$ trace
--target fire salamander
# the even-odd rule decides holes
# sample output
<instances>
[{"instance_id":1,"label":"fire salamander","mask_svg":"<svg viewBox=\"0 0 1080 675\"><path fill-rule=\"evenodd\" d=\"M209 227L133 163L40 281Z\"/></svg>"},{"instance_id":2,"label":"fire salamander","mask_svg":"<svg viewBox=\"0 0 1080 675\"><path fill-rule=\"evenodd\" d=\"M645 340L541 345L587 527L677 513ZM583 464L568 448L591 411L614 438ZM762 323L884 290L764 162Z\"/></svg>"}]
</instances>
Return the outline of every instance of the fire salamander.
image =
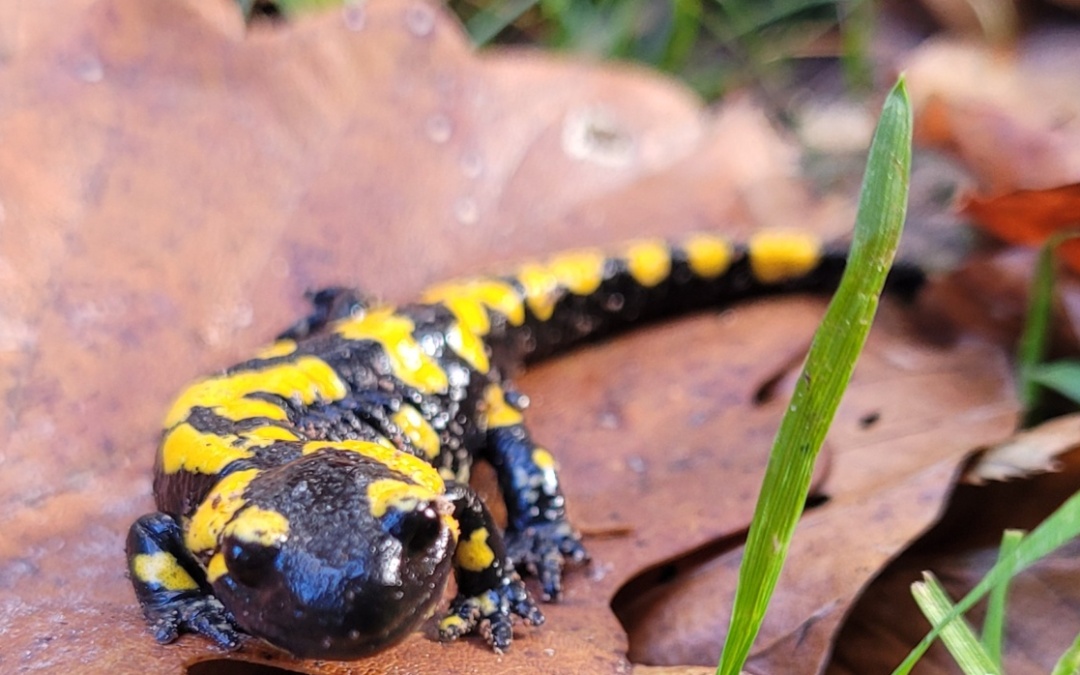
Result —
<instances>
[{"instance_id":1,"label":"fire salamander","mask_svg":"<svg viewBox=\"0 0 1080 675\"><path fill-rule=\"evenodd\" d=\"M415 304L381 307L342 287L313 294L314 311L255 357L186 388L168 412L154 470L157 511L135 521L126 540L130 576L147 620L159 643L171 642L181 632L200 633L225 648L237 648L241 630L302 658L356 659L398 643L432 614L452 570L459 590L438 630L444 640L479 631L497 653L510 647L514 616L536 626L544 617L515 570L538 575L545 600L559 598L563 566L587 559L580 536L569 524L553 456L532 438L521 416L526 402L505 377L518 366L585 339L660 316L768 292L834 286L846 260L807 235L763 233L740 246L710 234L693 235L674 244L658 240L635 241L610 256L588 248L520 267L510 275L465 279L429 288ZM508 512L508 526L501 532L483 503L467 485L472 462L479 457L495 467Z\"/></svg>"}]
</instances>

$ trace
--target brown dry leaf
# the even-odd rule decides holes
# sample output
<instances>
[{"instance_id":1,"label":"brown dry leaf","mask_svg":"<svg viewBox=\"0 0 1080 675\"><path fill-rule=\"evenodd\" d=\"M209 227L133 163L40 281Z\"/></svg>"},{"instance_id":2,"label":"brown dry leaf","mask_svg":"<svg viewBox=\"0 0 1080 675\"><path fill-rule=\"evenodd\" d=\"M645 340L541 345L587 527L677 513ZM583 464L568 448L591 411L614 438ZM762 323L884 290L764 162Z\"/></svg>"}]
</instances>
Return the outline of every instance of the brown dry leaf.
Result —
<instances>
[{"instance_id":1,"label":"brown dry leaf","mask_svg":"<svg viewBox=\"0 0 1080 675\"><path fill-rule=\"evenodd\" d=\"M1080 414L1072 414L1056 418L1031 429L1019 432L1006 441L993 446L981 453L973 464L965 470L962 481L980 486L987 481L1001 481L1060 470L1059 457L1080 445Z\"/></svg>"},{"instance_id":2,"label":"brown dry leaf","mask_svg":"<svg viewBox=\"0 0 1080 675\"><path fill-rule=\"evenodd\" d=\"M941 522L895 561L877 578L855 608L840 635L828 675L859 675L891 672L930 628L911 598L910 584L920 579L923 570L934 571L954 599L959 599L981 579L996 560L1001 531L1005 528L1032 529L1075 491L1080 475L1080 457L1076 452L1061 457L1062 472L1002 483L997 482L979 486L959 485ZM1019 575L1010 586L1006 615L1004 672L1022 674L1050 673L1057 659L1075 639L1080 620L1080 567L1077 563L1080 546L1074 541ZM912 672L918 675L961 673L944 648L937 643ZM982 624L984 608L980 604L968 615L976 629Z\"/></svg>"},{"instance_id":3,"label":"brown dry leaf","mask_svg":"<svg viewBox=\"0 0 1080 675\"><path fill-rule=\"evenodd\" d=\"M925 144L946 147L956 152L979 181L984 194L1001 194L1017 190L1048 189L1080 181L1080 34L1074 29L1062 28L1030 33L1011 50L994 49L981 43L953 38L928 40L907 58L905 68L916 117L916 138Z\"/></svg>"},{"instance_id":4,"label":"brown dry leaf","mask_svg":"<svg viewBox=\"0 0 1080 675\"><path fill-rule=\"evenodd\" d=\"M300 291L332 282L354 283L392 300L409 298L429 281L572 245L610 242L638 234L667 234L726 222L801 222L836 231L851 214L846 202L814 204L795 180L797 157L751 104L737 101L711 121L686 91L634 68L591 67L523 53L476 58L455 26L428 3L373 2L246 36L231 2L55 1L25 13L0 74L0 196L4 226L0 231L0 387L9 406L0 428L0 584L4 589L0 669L128 673L230 670L227 659L249 659L306 672L418 672L437 662L442 673L522 669L551 672L625 672L625 636L607 605L616 588L639 570L745 528L777 415L760 412L744 425L756 386L800 353L817 309L793 299L785 313L733 331L717 316L658 330L661 342L626 342L574 356L522 383L536 401L537 433L561 453L576 521L594 532L622 528L631 536L591 541L595 566L569 575L566 603L548 608L547 626L522 632L509 655L495 656L475 640L444 646L419 633L383 656L354 664L298 663L251 643L238 655L223 655L198 637L158 647L143 626L125 572L122 540L131 521L151 507L150 470L158 423L169 400L187 380L241 358L304 310ZM716 363L733 349L737 356L728 368L704 368L710 353ZM802 331L790 336L786 314L804 312ZM726 486L720 518L710 484ZM689 340L708 346L685 361Z\"/></svg>"},{"instance_id":5,"label":"brown dry leaf","mask_svg":"<svg viewBox=\"0 0 1080 675\"><path fill-rule=\"evenodd\" d=\"M1006 364L998 351L982 343L963 342L946 349L928 346L906 332L899 317L888 312L871 336L827 442L834 452L831 472L823 491L830 501L807 512L797 530L775 598L746 670L755 673L815 673L824 666L843 616L881 567L937 519L942 499L951 491L958 464L983 439L1001 438L1014 426L1016 409L1010 398ZM630 620L631 657L649 663L714 663L718 655L718 637L725 631L742 550L734 549L625 608ZM783 405L787 396L780 395L773 405Z\"/></svg>"},{"instance_id":6,"label":"brown dry leaf","mask_svg":"<svg viewBox=\"0 0 1080 675\"><path fill-rule=\"evenodd\" d=\"M968 197L961 210L978 225L1007 242L1016 244L1037 245L1047 240L1054 233L1080 227L1080 183L1043 190L1022 190L991 198ZM1080 242L1069 240L1059 246L1058 253L1074 272L1080 272Z\"/></svg>"}]
</instances>

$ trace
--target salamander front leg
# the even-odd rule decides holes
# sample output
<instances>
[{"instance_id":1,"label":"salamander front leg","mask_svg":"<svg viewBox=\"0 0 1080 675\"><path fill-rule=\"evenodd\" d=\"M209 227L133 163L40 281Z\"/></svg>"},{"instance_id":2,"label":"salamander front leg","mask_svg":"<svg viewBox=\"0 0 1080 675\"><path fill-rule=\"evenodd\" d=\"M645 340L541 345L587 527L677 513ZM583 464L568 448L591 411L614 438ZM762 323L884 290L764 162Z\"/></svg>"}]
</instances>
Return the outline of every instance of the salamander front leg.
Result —
<instances>
[{"instance_id":1,"label":"salamander front leg","mask_svg":"<svg viewBox=\"0 0 1080 675\"><path fill-rule=\"evenodd\" d=\"M505 544L487 509L480 498L469 487L458 484L448 484L447 494L455 506L455 516L460 526L460 535L454 557L454 561L458 592L446 617L440 623L439 630L442 640L453 640L465 634L479 631L497 654L504 651L511 645L513 616L519 616L529 625L541 625L544 620L543 614L529 595L506 552Z\"/></svg>"},{"instance_id":2,"label":"salamander front leg","mask_svg":"<svg viewBox=\"0 0 1080 675\"><path fill-rule=\"evenodd\" d=\"M558 600L562 591L562 570L567 563L579 563L587 560L588 556L579 536L567 520L563 496L552 455L533 441L524 425L520 411L507 397L499 385L491 385L486 397L488 426L487 457L495 469L506 503L509 519L506 536L509 555L516 565L539 577L546 600Z\"/></svg>"},{"instance_id":3,"label":"salamander front leg","mask_svg":"<svg viewBox=\"0 0 1080 675\"><path fill-rule=\"evenodd\" d=\"M181 632L201 634L227 650L239 648L241 639L230 614L212 594L206 584L197 580L203 578L203 574L184 546L181 529L172 517L163 513L152 513L142 517L133 524L127 538L127 553L130 577L147 622L159 643L165 644L174 641Z\"/></svg>"}]
</instances>

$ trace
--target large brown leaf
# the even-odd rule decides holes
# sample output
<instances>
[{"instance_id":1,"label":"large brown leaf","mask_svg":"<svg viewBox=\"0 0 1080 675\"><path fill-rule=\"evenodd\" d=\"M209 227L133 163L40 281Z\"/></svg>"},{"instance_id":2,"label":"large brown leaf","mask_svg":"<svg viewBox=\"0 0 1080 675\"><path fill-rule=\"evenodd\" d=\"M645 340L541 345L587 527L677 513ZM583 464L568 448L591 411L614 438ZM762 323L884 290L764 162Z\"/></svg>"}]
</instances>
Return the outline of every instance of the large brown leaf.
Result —
<instances>
[{"instance_id":1,"label":"large brown leaf","mask_svg":"<svg viewBox=\"0 0 1080 675\"><path fill-rule=\"evenodd\" d=\"M427 3L372 2L247 35L230 1L54 0L17 11L14 31L0 34L6 58L0 68L0 386L8 409L0 425L0 585L6 594L0 608L0 668L122 673L177 672L194 662L226 658L263 660L304 672L487 672L494 669L576 673L626 671L626 637L607 605L627 579L744 531L782 404L756 405L758 391L800 358L821 310L820 301L784 299L650 329L632 338L591 347L537 369L520 384L537 401L530 415L539 438L560 451L573 517L591 535L592 568L569 573L566 603L548 607L548 625L520 632L511 652L498 658L475 640L445 646L420 633L378 658L351 664L299 663L251 643L239 655L223 655L197 637L159 648L145 630L124 572L123 537L131 520L151 508L150 469L160 416L184 382L243 357L304 310L300 291L328 283L353 283L391 300L407 299L431 281L558 248L708 227L744 234L752 224L796 224L835 234L851 221L848 201L812 202L796 180L797 155L744 100L708 117L683 89L636 69L582 65L526 53L476 57L452 22ZM968 430L971 445L999 432L1002 396L996 355L985 353L984 393L956 403L961 411L996 396L991 415ZM971 345L936 351L891 331L882 353L934 360L981 353ZM911 466L878 458L836 466L837 475L875 475L885 487ZM921 395L925 382L896 382L896 398ZM793 605L790 622L805 620L803 603ZM192 668L204 675L228 663Z\"/></svg>"}]
</instances>

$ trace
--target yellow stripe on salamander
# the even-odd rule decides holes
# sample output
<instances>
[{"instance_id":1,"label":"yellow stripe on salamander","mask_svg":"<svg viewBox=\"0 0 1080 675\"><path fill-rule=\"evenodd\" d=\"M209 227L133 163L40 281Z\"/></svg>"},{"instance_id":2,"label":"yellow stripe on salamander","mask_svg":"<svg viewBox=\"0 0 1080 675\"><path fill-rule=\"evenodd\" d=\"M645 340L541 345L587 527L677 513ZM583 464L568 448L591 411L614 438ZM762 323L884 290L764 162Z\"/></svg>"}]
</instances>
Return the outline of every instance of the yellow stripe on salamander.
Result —
<instances>
[{"instance_id":1,"label":"yellow stripe on salamander","mask_svg":"<svg viewBox=\"0 0 1080 675\"><path fill-rule=\"evenodd\" d=\"M552 317L556 303L568 292L581 296L595 292L603 281L606 258L601 251L594 249L583 249L557 255L543 263L527 263L521 266L515 275L524 290L526 304L538 320L545 321Z\"/></svg>"},{"instance_id":2,"label":"yellow stripe on salamander","mask_svg":"<svg viewBox=\"0 0 1080 675\"><path fill-rule=\"evenodd\" d=\"M252 457L254 448L269 446L276 441L296 441L300 438L292 432L281 427L267 425L246 431L239 435L233 434L221 435L201 432L186 422L177 425L168 431L160 448L161 470L167 474L174 474L181 470L208 475L218 474L231 462Z\"/></svg>"},{"instance_id":3,"label":"yellow stripe on salamander","mask_svg":"<svg viewBox=\"0 0 1080 675\"><path fill-rule=\"evenodd\" d=\"M821 241L808 233L797 232L763 231L758 233L749 240L748 247L751 270L757 280L766 284L779 283L804 276L815 269L821 260L822 252Z\"/></svg>"},{"instance_id":4,"label":"yellow stripe on salamander","mask_svg":"<svg viewBox=\"0 0 1080 675\"><path fill-rule=\"evenodd\" d=\"M447 343L451 349L477 371L481 373L487 373L490 367L486 346L482 340L475 332L464 326L459 322L448 327L445 334Z\"/></svg>"},{"instance_id":5,"label":"yellow stripe on salamander","mask_svg":"<svg viewBox=\"0 0 1080 675\"><path fill-rule=\"evenodd\" d=\"M449 386L448 376L431 356L425 353L413 336L415 325L409 318L396 314L394 308L386 307L368 313L362 317L335 324L334 332L347 340L369 340L377 342L382 346L390 360L393 373L398 379L424 393L445 393Z\"/></svg>"},{"instance_id":6,"label":"yellow stripe on salamander","mask_svg":"<svg viewBox=\"0 0 1080 675\"><path fill-rule=\"evenodd\" d=\"M279 545L287 539L289 531L289 523L286 517L280 513L255 506L249 506L238 513L235 518L229 522L221 533L222 537L231 537L242 542L257 544L267 547ZM212 556L207 566L207 580L212 583L228 572L223 551L218 550Z\"/></svg>"},{"instance_id":7,"label":"yellow stripe on salamander","mask_svg":"<svg viewBox=\"0 0 1080 675\"><path fill-rule=\"evenodd\" d=\"M568 252L551 258L547 263L547 271L557 279L560 286L564 287L574 294L581 296L588 295L596 291L602 283L606 258L602 251L591 249L584 249Z\"/></svg>"},{"instance_id":8,"label":"yellow stripe on salamander","mask_svg":"<svg viewBox=\"0 0 1080 675\"><path fill-rule=\"evenodd\" d=\"M437 470L424 460L391 447L366 441L348 440L344 441L313 441L304 444L302 450L305 455L325 449L355 452L383 465L389 469L407 476L417 484L436 494L443 494L445 485Z\"/></svg>"},{"instance_id":9,"label":"yellow stripe on salamander","mask_svg":"<svg viewBox=\"0 0 1080 675\"><path fill-rule=\"evenodd\" d=\"M259 472L256 468L230 474L221 480L204 499L187 524L185 532L185 544L188 550L195 554L210 551L217 547L220 535L229 521L246 503L243 494L247 487Z\"/></svg>"},{"instance_id":10,"label":"yellow stripe on salamander","mask_svg":"<svg viewBox=\"0 0 1080 675\"><path fill-rule=\"evenodd\" d=\"M335 401L344 397L347 391L346 385L332 368L318 357L302 356L293 361L254 371L244 371L205 379L189 387L175 402L166 417L165 428L171 428L186 418L193 407L208 407L226 419L239 420L261 417L276 420L286 420L286 412L273 403L246 397L250 394L261 392L288 398L299 398L306 406L318 401Z\"/></svg>"},{"instance_id":11,"label":"yellow stripe on salamander","mask_svg":"<svg viewBox=\"0 0 1080 675\"><path fill-rule=\"evenodd\" d=\"M493 384L487 387L484 394L485 409L484 413L488 428L497 428L515 425L524 422L521 412L506 402L505 393L499 385Z\"/></svg>"},{"instance_id":12,"label":"yellow stripe on salamander","mask_svg":"<svg viewBox=\"0 0 1080 675\"><path fill-rule=\"evenodd\" d=\"M504 315L511 325L518 326L524 324L525 316L521 297L512 284L494 278L478 278L444 283L429 288L421 297L421 303L441 303L453 312L464 328L480 336L487 335L491 330L488 309Z\"/></svg>"},{"instance_id":13,"label":"yellow stripe on salamander","mask_svg":"<svg viewBox=\"0 0 1080 675\"><path fill-rule=\"evenodd\" d=\"M370 510L373 516L381 519L392 507L401 511L410 511L415 510L419 502L429 502L437 498L437 494L422 486L393 479L379 479L370 483L367 490Z\"/></svg>"},{"instance_id":14,"label":"yellow stripe on salamander","mask_svg":"<svg viewBox=\"0 0 1080 675\"><path fill-rule=\"evenodd\" d=\"M416 408L410 405L406 404L390 418L396 424L417 449L421 450L429 460L436 458L440 452L441 446L438 433Z\"/></svg>"}]
</instances>

